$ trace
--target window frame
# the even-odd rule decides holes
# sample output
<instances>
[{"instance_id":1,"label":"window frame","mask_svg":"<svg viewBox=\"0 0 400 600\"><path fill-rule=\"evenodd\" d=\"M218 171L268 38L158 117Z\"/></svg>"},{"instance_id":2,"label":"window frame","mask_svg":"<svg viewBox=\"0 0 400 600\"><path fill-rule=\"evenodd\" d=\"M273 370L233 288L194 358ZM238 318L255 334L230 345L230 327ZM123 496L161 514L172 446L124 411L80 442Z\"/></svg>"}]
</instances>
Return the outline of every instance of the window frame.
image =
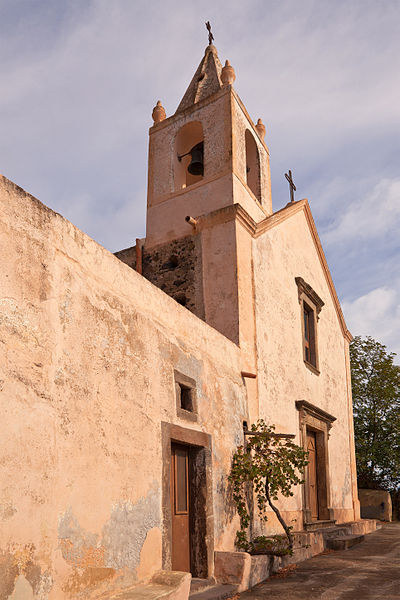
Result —
<instances>
[{"instance_id":1,"label":"window frame","mask_svg":"<svg viewBox=\"0 0 400 600\"><path fill-rule=\"evenodd\" d=\"M176 396L176 412L178 417L193 421L197 421L197 402L196 381L174 369L175 398ZM189 392L190 396L191 409L187 409L182 406L182 390Z\"/></svg>"},{"instance_id":2,"label":"window frame","mask_svg":"<svg viewBox=\"0 0 400 600\"><path fill-rule=\"evenodd\" d=\"M323 300L319 296L308 283L306 283L302 277L296 277L295 279L298 289L298 300L300 305L301 311L302 344L304 364L315 374L320 375L319 364L318 341L318 329L317 324L319 320L319 315L324 304ZM307 334L307 327L308 329L308 337Z\"/></svg>"}]
</instances>

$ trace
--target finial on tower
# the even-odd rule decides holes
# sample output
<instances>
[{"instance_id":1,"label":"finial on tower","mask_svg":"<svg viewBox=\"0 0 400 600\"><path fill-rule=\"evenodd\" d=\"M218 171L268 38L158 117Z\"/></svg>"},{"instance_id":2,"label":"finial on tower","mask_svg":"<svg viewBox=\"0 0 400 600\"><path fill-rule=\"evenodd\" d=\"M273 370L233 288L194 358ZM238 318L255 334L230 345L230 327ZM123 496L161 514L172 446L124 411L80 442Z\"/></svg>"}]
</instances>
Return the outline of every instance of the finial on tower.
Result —
<instances>
[{"instance_id":1,"label":"finial on tower","mask_svg":"<svg viewBox=\"0 0 400 600\"><path fill-rule=\"evenodd\" d=\"M221 80L224 86L228 85L232 85L236 78L235 72L233 67L230 64L229 60L226 60L225 65L222 69L221 74Z\"/></svg>"},{"instance_id":2,"label":"finial on tower","mask_svg":"<svg viewBox=\"0 0 400 600\"><path fill-rule=\"evenodd\" d=\"M266 129L265 126L262 121L261 118L259 118L255 127L259 136L263 141L264 138L266 133Z\"/></svg>"},{"instance_id":3,"label":"finial on tower","mask_svg":"<svg viewBox=\"0 0 400 600\"><path fill-rule=\"evenodd\" d=\"M208 31L208 35L209 45L212 45L213 40L214 42L214 37L211 31L211 26L209 21L208 20L205 24Z\"/></svg>"},{"instance_id":4,"label":"finial on tower","mask_svg":"<svg viewBox=\"0 0 400 600\"><path fill-rule=\"evenodd\" d=\"M156 124L166 119L166 113L164 108L162 105L160 100L158 100L157 103L152 112L152 116L154 123L155 124Z\"/></svg>"}]
</instances>

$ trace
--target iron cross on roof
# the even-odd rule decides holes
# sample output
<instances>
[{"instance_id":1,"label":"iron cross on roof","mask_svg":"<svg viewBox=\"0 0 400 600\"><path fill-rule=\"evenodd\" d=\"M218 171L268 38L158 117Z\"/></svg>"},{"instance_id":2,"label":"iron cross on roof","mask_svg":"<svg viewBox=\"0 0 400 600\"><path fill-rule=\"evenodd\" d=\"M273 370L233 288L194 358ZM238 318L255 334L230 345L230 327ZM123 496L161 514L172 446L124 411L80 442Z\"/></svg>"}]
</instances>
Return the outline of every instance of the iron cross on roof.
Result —
<instances>
[{"instance_id":1,"label":"iron cross on roof","mask_svg":"<svg viewBox=\"0 0 400 600\"><path fill-rule=\"evenodd\" d=\"M209 46L210 45L211 45L214 39L214 37L211 31L211 26L209 21L208 20L205 24L208 31Z\"/></svg>"},{"instance_id":2,"label":"iron cross on roof","mask_svg":"<svg viewBox=\"0 0 400 600\"><path fill-rule=\"evenodd\" d=\"M288 172L288 173L289 174L285 173L285 176L288 182L289 182L290 190L290 194L291 202L294 202L294 191L296 191L296 185L295 187L292 177L292 173L290 169Z\"/></svg>"}]
</instances>

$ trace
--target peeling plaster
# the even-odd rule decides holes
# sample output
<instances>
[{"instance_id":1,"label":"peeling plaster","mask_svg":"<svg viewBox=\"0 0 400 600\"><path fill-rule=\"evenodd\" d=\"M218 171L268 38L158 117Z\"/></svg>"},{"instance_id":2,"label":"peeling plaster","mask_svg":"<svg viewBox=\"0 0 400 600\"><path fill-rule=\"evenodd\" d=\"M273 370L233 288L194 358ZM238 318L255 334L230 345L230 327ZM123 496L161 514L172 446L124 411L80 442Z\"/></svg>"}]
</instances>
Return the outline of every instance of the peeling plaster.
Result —
<instances>
[{"instance_id":1,"label":"peeling plaster","mask_svg":"<svg viewBox=\"0 0 400 600\"><path fill-rule=\"evenodd\" d=\"M138 567L140 560L140 553L148 532L152 528L161 526L161 493L156 483L146 496L140 499L136 504L125 502L114 505L110 519L103 529L103 536L102 543L105 549L105 562L107 566L116 569L127 567L134 570Z\"/></svg>"},{"instance_id":2,"label":"peeling plaster","mask_svg":"<svg viewBox=\"0 0 400 600\"><path fill-rule=\"evenodd\" d=\"M0 503L0 520L4 521L10 519L17 511L17 510L11 503L7 502L8 503Z\"/></svg>"},{"instance_id":3,"label":"peeling plaster","mask_svg":"<svg viewBox=\"0 0 400 600\"><path fill-rule=\"evenodd\" d=\"M14 589L13 593L8 597L8 600L34 600L34 596L32 587L25 577L24 575L20 574L17 578Z\"/></svg>"}]
</instances>

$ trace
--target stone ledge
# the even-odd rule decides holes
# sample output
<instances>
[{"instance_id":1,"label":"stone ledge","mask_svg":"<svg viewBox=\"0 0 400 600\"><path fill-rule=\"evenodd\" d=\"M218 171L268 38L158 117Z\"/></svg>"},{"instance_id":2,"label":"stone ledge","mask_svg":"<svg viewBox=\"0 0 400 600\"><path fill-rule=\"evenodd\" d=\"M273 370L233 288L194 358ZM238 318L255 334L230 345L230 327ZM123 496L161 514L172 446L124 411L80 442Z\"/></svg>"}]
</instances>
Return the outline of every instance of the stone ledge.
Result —
<instances>
[{"instance_id":1,"label":"stone ledge","mask_svg":"<svg viewBox=\"0 0 400 600\"><path fill-rule=\"evenodd\" d=\"M334 537L330 538L326 541L327 548L338 551L341 550L346 550L357 544L361 542L366 538L362 533L361 535L342 535L338 537Z\"/></svg>"},{"instance_id":2,"label":"stone ledge","mask_svg":"<svg viewBox=\"0 0 400 600\"><path fill-rule=\"evenodd\" d=\"M115 582L109 586L107 590L103 590L89 596L93 600L188 600L191 578L191 573L172 571L158 571L148 583L140 583L126 587L123 585L123 581Z\"/></svg>"}]
</instances>

